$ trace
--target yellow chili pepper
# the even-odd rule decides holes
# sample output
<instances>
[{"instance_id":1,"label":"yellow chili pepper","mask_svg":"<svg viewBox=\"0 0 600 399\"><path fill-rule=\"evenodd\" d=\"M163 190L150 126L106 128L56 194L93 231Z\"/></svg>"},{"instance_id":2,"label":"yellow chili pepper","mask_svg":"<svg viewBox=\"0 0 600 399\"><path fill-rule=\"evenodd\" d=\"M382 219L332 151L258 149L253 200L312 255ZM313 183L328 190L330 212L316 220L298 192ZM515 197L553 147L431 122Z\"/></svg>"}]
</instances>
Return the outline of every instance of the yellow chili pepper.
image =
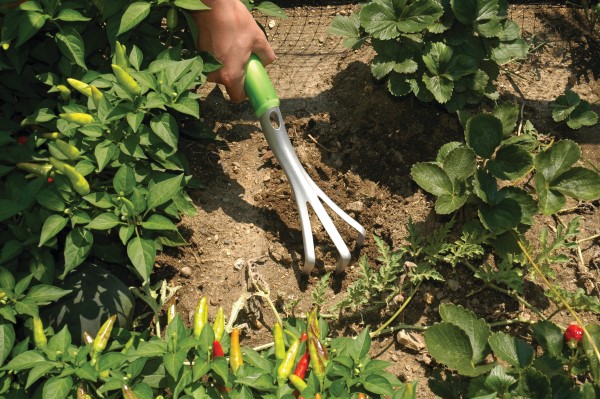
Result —
<instances>
[{"instance_id":1,"label":"yellow chili pepper","mask_svg":"<svg viewBox=\"0 0 600 399\"><path fill-rule=\"evenodd\" d=\"M71 91L64 85L57 85L56 87L59 92L60 96L62 100L67 101L69 100L71 95Z\"/></svg>"},{"instance_id":2,"label":"yellow chili pepper","mask_svg":"<svg viewBox=\"0 0 600 399\"><path fill-rule=\"evenodd\" d=\"M120 66L116 64L112 64L111 66L118 83L131 95L135 97L141 95L141 87L133 77L124 69Z\"/></svg>"},{"instance_id":3,"label":"yellow chili pepper","mask_svg":"<svg viewBox=\"0 0 600 399\"><path fill-rule=\"evenodd\" d=\"M60 113L59 116L69 122L75 123L80 125L84 125L92 123L94 120L93 116L85 113Z\"/></svg>"},{"instance_id":4,"label":"yellow chili pepper","mask_svg":"<svg viewBox=\"0 0 600 399\"><path fill-rule=\"evenodd\" d=\"M44 333L44 327L42 322L40 318L36 316L37 317L33 317L33 340L36 348L40 349L44 349L47 345L48 340Z\"/></svg>"},{"instance_id":5,"label":"yellow chili pepper","mask_svg":"<svg viewBox=\"0 0 600 399\"><path fill-rule=\"evenodd\" d=\"M65 136L61 133L57 132L46 132L48 133L44 133L40 134L40 137L48 139L56 140L55 139L63 138Z\"/></svg>"},{"instance_id":6,"label":"yellow chili pepper","mask_svg":"<svg viewBox=\"0 0 600 399\"><path fill-rule=\"evenodd\" d=\"M126 55L126 47L119 42L117 40L115 47L115 58L114 60L117 65L124 69L128 68L128 61Z\"/></svg>"},{"instance_id":7,"label":"yellow chili pepper","mask_svg":"<svg viewBox=\"0 0 600 399\"><path fill-rule=\"evenodd\" d=\"M285 346L283 329L281 325L277 322L276 322L273 329L274 347L275 352L275 356L277 360L282 360L285 358L286 352Z\"/></svg>"},{"instance_id":8,"label":"yellow chili pepper","mask_svg":"<svg viewBox=\"0 0 600 399\"><path fill-rule=\"evenodd\" d=\"M72 145L60 139L55 139L54 144L62 154L66 156L69 160L76 160L80 157L80 153L79 149L78 149Z\"/></svg>"},{"instance_id":9,"label":"yellow chili pepper","mask_svg":"<svg viewBox=\"0 0 600 399\"><path fill-rule=\"evenodd\" d=\"M92 344L92 352L91 350L92 358L92 363L96 363L98 357L106 347L107 345L116 320L116 314L107 319L101 327Z\"/></svg>"},{"instance_id":10,"label":"yellow chili pepper","mask_svg":"<svg viewBox=\"0 0 600 399\"><path fill-rule=\"evenodd\" d=\"M230 361L230 366L234 374L236 373L239 368L243 363L243 360L240 347L239 336L240 332L238 328L234 328L231 333L230 340L230 356L229 363Z\"/></svg>"},{"instance_id":11,"label":"yellow chili pepper","mask_svg":"<svg viewBox=\"0 0 600 399\"><path fill-rule=\"evenodd\" d=\"M89 85L83 82L73 78L68 78L67 81L72 87L87 97L90 97L92 93L91 94L91 89Z\"/></svg>"},{"instance_id":12,"label":"yellow chili pepper","mask_svg":"<svg viewBox=\"0 0 600 399\"><path fill-rule=\"evenodd\" d=\"M89 184L83 175L78 172L70 165L56 159L52 157L49 158L51 164L68 178L74 190L80 195L84 196L90 193L90 188Z\"/></svg>"},{"instance_id":13,"label":"yellow chili pepper","mask_svg":"<svg viewBox=\"0 0 600 399\"><path fill-rule=\"evenodd\" d=\"M200 337L202 330L208 321L208 303L206 297L202 297L198 303L194 313L193 328L193 334L196 339Z\"/></svg>"},{"instance_id":14,"label":"yellow chili pepper","mask_svg":"<svg viewBox=\"0 0 600 399\"><path fill-rule=\"evenodd\" d=\"M48 175L52 168L52 164L40 164L34 163L25 162L21 163L17 163L16 166L18 168L34 174L40 176L44 177Z\"/></svg>"},{"instance_id":15,"label":"yellow chili pepper","mask_svg":"<svg viewBox=\"0 0 600 399\"><path fill-rule=\"evenodd\" d=\"M83 339L86 345L90 345L93 344L94 338L86 331L84 331L83 334Z\"/></svg>"},{"instance_id":16,"label":"yellow chili pepper","mask_svg":"<svg viewBox=\"0 0 600 399\"><path fill-rule=\"evenodd\" d=\"M225 328L225 323L224 312L222 307L219 307L213 323L213 329L215 337L215 340L220 341L221 341Z\"/></svg>"},{"instance_id":17,"label":"yellow chili pepper","mask_svg":"<svg viewBox=\"0 0 600 399\"><path fill-rule=\"evenodd\" d=\"M130 387L126 385L123 385L122 389L123 397L125 399L137 399L137 397Z\"/></svg>"},{"instance_id":18,"label":"yellow chili pepper","mask_svg":"<svg viewBox=\"0 0 600 399\"><path fill-rule=\"evenodd\" d=\"M103 97L103 95L101 91L96 87L92 85L90 86L91 90L91 96L95 106L98 108Z\"/></svg>"}]
</instances>

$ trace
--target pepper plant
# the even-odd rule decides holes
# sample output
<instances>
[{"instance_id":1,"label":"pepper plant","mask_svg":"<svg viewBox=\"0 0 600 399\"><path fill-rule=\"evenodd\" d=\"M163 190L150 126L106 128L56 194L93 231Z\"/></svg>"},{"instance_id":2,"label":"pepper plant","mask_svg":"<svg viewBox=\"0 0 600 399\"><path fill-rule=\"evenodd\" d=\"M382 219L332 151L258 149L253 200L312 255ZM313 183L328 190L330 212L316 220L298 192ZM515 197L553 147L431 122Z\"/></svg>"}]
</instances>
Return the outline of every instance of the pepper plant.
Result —
<instances>
[{"instance_id":1,"label":"pepper plant","mask_svg":"<svg viewBox=\"0 0 600 399\"><path fill-rule=\"evenodd\" d=\"M520 29L516 23L508 19L508 2L503 0L469 1L447 0L371 0L362 5L360 11L348 17L336 16L329 28L330 33L344 37L346 47L358 48L368 41L377 54L371 62L371 70L374 78L386 80L388 90L395 96L404 96L412 94L422 101L436 101L452 112L463 108L469 104L479 104L485 97L497 100L498 96L494 83L502 66L510 61L527 58L528 46L520 35Z\"/></svg>"},{"instance_id":2,"label":"pepper plant","mask_svg":"<svg viewBox=\"0 0 600 399\"><path fill-rule=\"evenodd\" d=\"M224 319L216 319L212 324L204 322L208 308L197 314L193 328L186 328L178 314L171 315L163 337L149 335L149 329L139 334L114 327L114 316L108 318L96 336L83 346L74 346L67 328L54 333L46 329L39 323L34 323L33 341L25 340L12 350L0 372L1 394L11 398L48 397L58 398L79 397L127 398L150 399L162 395L175 398L220 398L224 396L243 398L281 398L290 399L300 396L308 398L356 398L360 397L406 399L415 398L415 383L403 384L386 369L390 363L372 358L368 355L371 342L368 331L364 331L356 338L327 338L328 326L315 310L308 314L308 322L298 319L288 319L281 327L285 334L274 336L274 345L283 347L283 356L278 356L273 347L259 351L240 345L240 331L237 327L228 332L224 332Z\"/></svg>"}]
</instances>

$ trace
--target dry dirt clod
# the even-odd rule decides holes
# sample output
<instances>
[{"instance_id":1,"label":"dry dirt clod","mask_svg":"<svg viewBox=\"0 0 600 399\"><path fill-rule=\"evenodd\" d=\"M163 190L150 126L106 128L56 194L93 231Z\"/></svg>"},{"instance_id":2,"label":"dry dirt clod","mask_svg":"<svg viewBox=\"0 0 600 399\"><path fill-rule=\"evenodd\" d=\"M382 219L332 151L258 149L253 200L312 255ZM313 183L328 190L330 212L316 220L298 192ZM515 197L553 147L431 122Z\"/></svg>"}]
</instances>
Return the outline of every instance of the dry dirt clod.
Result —
<instances>
[{"instance_id":1,"label":"dry dirt clod","mask_svg":"<svg viewBox=\"0 0 600 399\"><path fill-rule=\"evenodd\" d=\"M346 210L349 212L361 213L364 209L364 203L360 201L355 201L350 203L346 206Z\"/></svg>"},{"instance_id":2,"label":"dry dirt clod","mask_svg":"<svg viewBox=\"0 0 600 399\"><path fill-rule=\"evenodd\" d=\"M188 278L192 275L192 271L190 267L189 266L185 266L180 269L180 275L183 277Z\"/></svg>"},{"instance_id":3,"label":"dry dirt clod","mask_svg":"<svg viewBox=\"0 0 600 399\"><path fill-rule=\"evenodd\" d=\"M409 349L416 351L422 351L425 347L425 345L422 337L416 334L409 332L405 330L400 330L397 335L397 340L399 344Z\"/></svg>"},{"instance_id":4,"label":"dry dirt clod","mask_svg":"<svg viewBox=\"0 0 600 399\"><path fill-rule=\"evenodd\" d=\"M235 261L234 265L234 269L237 271L238 271L245 267L246 263L246 260L243 258L239 258Z\"/></svg>"}]
</instances>

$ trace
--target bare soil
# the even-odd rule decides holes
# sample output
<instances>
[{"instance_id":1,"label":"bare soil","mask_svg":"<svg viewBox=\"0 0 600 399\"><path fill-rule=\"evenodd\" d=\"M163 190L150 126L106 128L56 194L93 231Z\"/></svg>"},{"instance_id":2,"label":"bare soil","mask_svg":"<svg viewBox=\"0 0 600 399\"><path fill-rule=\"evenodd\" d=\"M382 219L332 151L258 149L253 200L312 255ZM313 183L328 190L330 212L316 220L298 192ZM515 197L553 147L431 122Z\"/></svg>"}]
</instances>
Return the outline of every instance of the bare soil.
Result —
<instances>
[{"instance_id":1,"label":"bare soil","mask_svg":"<svg viewBox=\"0 0 600 399\"><path fill-rule=\"evenodd\" d=\"M383 84L372 79L368 64L374 53L367 47L354 52L344 50L338 38L328 36L324 30L335 14L347 13L353 5L333 7L301 7L288 9L289 21L263 21L279 58L268 68L282 101L281 107L289 134L299 158L314 181L339 205L355 217L369 232L364 246L354 249L355 232L338 219L338 227L353 251L353 260L365 255L375 262L377 251L372 235L378 235L395 248L403 243L409 217L424 235L439 225L440 220L433 212L431 199L410 179L409 170L414 162L432 160L441 144L462 138L462 130L456 117L435 106L391 97ZM267 283L282 315L294 314L301 315L310 308L312 290L325 273L335 270L337 251L315 217L313 223L318 263L309 277L302 276L303 247L296 204L286 177L268 147L249 104L231 104L219 88L209 84L201 90L204 120L215 135L214 139L182 141L194 175L204 187L191 193L198 210L198 217L184 219L181 226L191 245L161 254L156 265L155 279L168 279L171 286L181 286L176 295L178 312L191 315L201 295L210 298L212 319L218 305L228 310L245 289L245 265L252 264ZM583 37L577 30L581 25L567 8L511 5L511 15L523 28L523 34L538 46L528 61L506 67L511 73L502 75L498 83L503 97L524 104L524 113L540 131L578 140L588 161L600 166L600 133L597 126L572 133L551 122L549 102L570 87L600 111L599 61L597 42ZM486 288L467 271L439 265L448 282L424 285L398 322L430 324L438 320L437 306L444 301L464 305L490 322L528 313L513 299ZM407 382L419 378L418 398L433 398L426 383L433 366L427 354L403 345L394 334L375 340L371 355L394 362L391 371ZM576 258L559 272L558 282L570 291L582 286L591 295L598 295L600 252L597 239L587 242L583 249L584 265L578 265ZM249 322L243 344L257 345L269 342L273 316L267 308L253 307L240 313L237 323ZM599 202L581 205L565 219L577 214L581 217L581 238L600 233ZM354 335L368 326L375 328L387 319L380 314L333 322L333 334ZM356 262L344 274L330 277L324 312L344 296L346 287L357 278ZM544 299L542 286L529 283L524 296L549 315L556 307ZM572 320L562 311L554 320L567 324ZM553 227L556 221L541 219L539 225ZM599 318L587 314L589 321Z\"/></svg>"}]
</instances>

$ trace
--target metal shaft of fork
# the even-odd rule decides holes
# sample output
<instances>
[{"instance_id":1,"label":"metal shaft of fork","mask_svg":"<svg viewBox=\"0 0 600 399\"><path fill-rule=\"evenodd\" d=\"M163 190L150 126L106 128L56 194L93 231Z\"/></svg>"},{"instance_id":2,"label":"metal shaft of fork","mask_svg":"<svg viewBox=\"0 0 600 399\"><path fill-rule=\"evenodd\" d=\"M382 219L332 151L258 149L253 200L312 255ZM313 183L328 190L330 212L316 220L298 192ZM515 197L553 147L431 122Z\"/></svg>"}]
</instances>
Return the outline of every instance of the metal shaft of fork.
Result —
<instances>
[{"instance_id":1,"label":"metal shaft of fork","mask_svg":"<svg viewBox=\"0 0 600 399\"><path fill-rule=\"evenodd\" d=\"M303 273L309 274L315 265L315 251L311 225L308 210L309 203L333 242L340 255L336 269L336 273L342 273L351 260L351 254L331 218L323 206L323 202L329 206L333 211L358 232L358 236L356 242L358 246L363 244L366 233L364 227L351 217L330 199L314 182L302 166L295 152L287 133L279 107L275 107L268 110L260 116L260 123L266 139L273 153L276 157L290 182L299 211L305 255Z\"/></svg>"}]
</instances>

